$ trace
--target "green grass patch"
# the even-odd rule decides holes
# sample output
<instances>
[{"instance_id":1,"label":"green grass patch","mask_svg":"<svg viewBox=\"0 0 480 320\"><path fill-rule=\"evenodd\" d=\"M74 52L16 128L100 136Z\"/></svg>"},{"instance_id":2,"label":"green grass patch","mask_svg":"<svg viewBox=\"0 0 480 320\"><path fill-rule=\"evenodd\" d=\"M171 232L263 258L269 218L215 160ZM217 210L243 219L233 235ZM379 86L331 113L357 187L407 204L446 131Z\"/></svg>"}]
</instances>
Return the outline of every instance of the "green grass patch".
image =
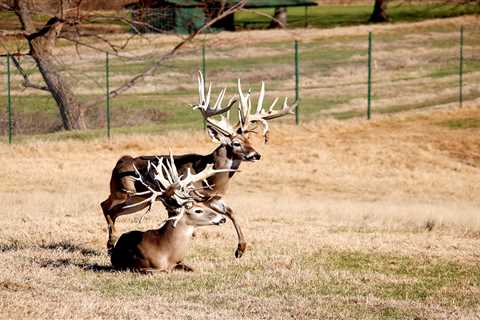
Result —
<instances>
[{"instance_id":1,"label":"green grass patch","mask_svg":"<svg viewBox=\"0 0 480 320\"><path fill-rule=\"evenodd\" d=\"M438 123L438 125L450 128L451 129L476 129L480 128L480 119L478 118L462 118L460 119L453 119L446 121Z\"/></svg>"},{"instance_id":2,"label":"green grass patch","mask_svg":"<svg viewBox=\"0 0 480 320\"><path fill-rule=\"evenodd\" d=\"M307 120L318 117L320 113L333 109L341 104L347 103L355 97L339 95L338 96L326 98L322 97L306 97L301 99L300 106L300 114L303 120Z\"/></svg>"},{"instance_id":3,"label":"green grass patch","mask_svg":"<svg viewBox=\"0 0 480 320\"><path fill-rule=\"evenodd\" d=\"M58 110L56 103L53 98L49 95L25 95L21 96L12 96L12 105L14 113L21 113L40 112L50 114L56 113ZM0 96L0 101L6 101L6 96Z\"/></svg>"},{"instance_id":4,"label":"green grass patch","mask_svg":"<svg viewBox=\"0 0 480 320\"><path fill-rule=\"evenodd\" d=\"M432 100L426 100L411 104L405 105L395 105L379 108L375 108L375 104L372 109L372 114L376 113L385 114L395 113L399 112L412 110L426 108L436 106L443 104L453 103L459 101L459 96L449 96L451 97L446 97L438 99ZM468 94L464 94L464 101L472 100L479 96L479 92L473 91Z\"/></svg>"},{"instance_id":5,"label":"green grass patch","mask_svg":"<svg viewBox=\"0 0 480 320\"><path fill-rule=\"evenodd\" d=\"M480 286L480 266L473 264L469 264L426 257L415 257L368 253L356 251L326 251L311 255L305 258L303 263L310 267L323 268L328 272L343 271L347 273L337 277L336 281L345 286L345 290L352 295L372 295L382 298L390 298L399 300L434 301L444 305L455 305L471 307L480 301L479 297L474 297L467 294L472 286L476 287ZM454 296L445 296L444 291L453 292Z\"/></svg>"},{"instance_id":6,"label":"green grass patch","mask_svg":"<svg viewBox=\"0 0 480 320\"><path fill-rule=\"evenodd\" d=\"M357 25L367 23L373 9L373 4L366 5L322 5L309 7L306 12L304 7L292 7L288 8L288 27L293 28L303 27L306 25L319 28L330 28L342 26ZM428 19L454 17L469 14L478 14L480 11L479 5L459 5L419 4L417 3L409 4L396 1L389 4L388 13L392 22L407 22L420 21ZM270 23L270 18L255 13L256 11L273 17L274 9L259 9L255 10L246 10L235 14L235 24L238 29L266 29Z\"/></svg>"},{"instance_id":7,"label":"green grass patch","mask_svg":"<svg viewBox=\"0 0 480 320\"><path fill-rule=\"evenodd\" d=\"M436 68L431 72L429 76L433 78L439 78L447 76L455 75L459 75L460 69L459 65L459 61L456 63L450 63ZM480 59L477 60L473 59L464 59L463 75L467 74L480 71Z\"/></svg>"},{"instance_id":8,"label":"green grass patch","mask_svg":"<svg viewBox=\"0 0 480 320\"><path fill-rule=\"evenodd\" d=\"M332 112L330 115L334 117L335 119L340 120L345 120L358 117L367 116L367 112L366 110L363 112L359 111L355 111L351 110L351 111L336 112Z\"/></svg>"}]
</instances>

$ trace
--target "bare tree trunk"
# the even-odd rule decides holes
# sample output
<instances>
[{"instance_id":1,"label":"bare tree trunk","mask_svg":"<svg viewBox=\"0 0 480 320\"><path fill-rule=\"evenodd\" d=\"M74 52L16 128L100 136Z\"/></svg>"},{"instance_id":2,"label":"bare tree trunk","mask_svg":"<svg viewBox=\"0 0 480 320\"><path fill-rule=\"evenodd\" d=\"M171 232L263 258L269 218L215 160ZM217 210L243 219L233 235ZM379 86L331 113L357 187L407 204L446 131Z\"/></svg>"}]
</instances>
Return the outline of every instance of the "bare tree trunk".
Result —
<instances>
[{"instance_id":1,"label":"bare tree trunk","mask_svg":"<svg viewBox=\"0 0 480 320\"><path fill-rule=\"evenodd\" d=\"M86 129L86 125L83 112L69 84L58 70L53 58L52 52L57 38L63 28L64 22L56 17L49 20L45 26L40 30L35 32L30 13L25 1L17 0L18 9L17 14L26 33L26 38L30 47L30 52L47 86L58 106L62 121L65 130Z\"/></svg>"},{"instance_id":2,"label":"bare tree trunk","mask_svg":"<svg viewBox=\"0 0 480 320\"><path fill-rule=\"evenodd\" d=\"M374 9L371 16L370 17L369 22L374 22L374 23L390 21L387 12L387 4L388 0L375 0Z\"/></svg>"},{"instance_id":3,"label":"bare tree trunk","mask_svg":"<svg viewBox=\"0 0 480 320\"><path fill-rule=\"evenodd\" d=\"M274 16L268 28L270 29L277 28L283 28L287 26L287 17L288 19L287 11L287 7L276 7L274 12Z\"/></svg>"}]
</instances>

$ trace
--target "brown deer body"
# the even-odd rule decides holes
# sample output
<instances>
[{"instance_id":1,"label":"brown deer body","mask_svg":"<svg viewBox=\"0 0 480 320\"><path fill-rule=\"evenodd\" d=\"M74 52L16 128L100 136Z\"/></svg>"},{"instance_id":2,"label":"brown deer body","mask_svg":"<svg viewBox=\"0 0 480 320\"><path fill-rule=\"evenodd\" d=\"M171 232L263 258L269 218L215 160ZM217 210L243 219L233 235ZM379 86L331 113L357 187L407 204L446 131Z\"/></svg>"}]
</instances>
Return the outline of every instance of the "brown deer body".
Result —
<instances>
[{"instance_id":1,"label":"brown deer body","mask_svg":"<svg viewBox=\"0 0 480 320\"><path fill-rule=\"evenodd\" d=\"M226 220L222 209L224 205L216 203L212 205L212 201L219 201L217 197L204 203L196 203L190 208L186 210L185 214L177 221L169 220L160 228L144 232L138 231L132 231L124 234L120 237L112 251L111 260L112 266L120 270L125 269L136 271L164 271L168 272L176 269L180 269L186 271L193 271L193 269L182 262L188 249L195 228L200 226L217 225L224 223ZM215 211L212 207L220 208L221 211Z\"/></svg>"}]
</instances>

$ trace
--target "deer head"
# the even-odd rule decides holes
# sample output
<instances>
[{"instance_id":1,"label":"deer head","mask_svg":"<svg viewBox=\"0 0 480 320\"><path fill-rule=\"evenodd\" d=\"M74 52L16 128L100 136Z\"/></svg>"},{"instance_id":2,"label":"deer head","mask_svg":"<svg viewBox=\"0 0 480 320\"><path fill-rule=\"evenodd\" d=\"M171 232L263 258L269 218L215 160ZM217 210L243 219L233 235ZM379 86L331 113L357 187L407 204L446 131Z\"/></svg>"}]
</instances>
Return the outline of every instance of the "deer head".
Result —
<instances>
[{"instance_id":1,"label":"deer head","mask_svg":"<svg viewBox=\"0 0 480 320\"><path fill-rule=\"evenodd\" d=\"M229 121L229 114L230 110L236 101L235 97L231 98L226 106L222 107L221 105L226 92L226 88L222 89L213 107L210 104L211 91L212 85L210 84L207 93L203 76L200 71L198 76L199 96L199 104L192 105L193 109L199 109L206 123L209 136L213 141L218 142L229 149L234 159L245 161L255 161L260 159L260 155L253 147L249 140L248 133L241 131L239 126L232 127ZM212 117L220 116L222 120L217 120ZM223 116L226 112L227 117Z\"/></svg>"},{"instance_id":2,"label":"deer head","mask_svg":"<svg viewBox=\"0 0 480 320\"><path fill-rule=\"evenodd\" d=\"M220 196L215 196L210 198L203 202L193 202L190 209L188 205L183 215L186 219L185 220L185 224L193 226L198 226L217 225L222 224L226 222L225 214L226 214L227 208Z\"/></svg>"}]
</instances>

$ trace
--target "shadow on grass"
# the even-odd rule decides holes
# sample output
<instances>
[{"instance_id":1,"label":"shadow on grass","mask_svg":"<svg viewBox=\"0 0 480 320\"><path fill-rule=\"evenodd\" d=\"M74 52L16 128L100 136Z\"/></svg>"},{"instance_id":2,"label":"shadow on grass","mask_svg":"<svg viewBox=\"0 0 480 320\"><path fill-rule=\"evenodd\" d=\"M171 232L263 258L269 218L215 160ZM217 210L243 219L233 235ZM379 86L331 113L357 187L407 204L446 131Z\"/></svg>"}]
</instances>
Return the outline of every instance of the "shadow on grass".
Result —
<instances>
[{"instance_id":1,"label":"shadow on grass","mask_svg":"<svg viewBox=\"0 0 480 320\"><path fill-rule=\"evenodd\" d=\"M43 268L53 268L57 269L62 268L66 268L71 266L79 268L85 271L100 272L121 272L121 270L116 269L109 265L104 265L96 263L91 263L87 261L93 258L103 256L107 254L91 248L84 247L80 245L64 240L56 242L52 242L39 244L26 244L16 240L9 241L0 243L0 252L13 252L25 249L41 249L53 251L53 253L63 253L80 254L84 258L34 258L34 263ZM79 262L79 260L83 260L83 262Z\"/></svg>"},{"instance_id":2,"label":"shadow on grass","mask_svg":"<svg viewBox=\"0 0 480 320\"><path fill-rule=\"evenodd\" d=\"M100 256L103 254L102 253L96 250L90 248L86 248L74 243L72 243L68 241L61 241L57 242L54 242L40 245L39 248L43 249L52 250L58 250L67 252L72 253L80 253L81 255L89 257L90 256Z\"/></svg>"},{"instance_id":3,"label":"shadow on grass","mask_svg":"<svg viewBox=\"0 0 480 320\"><path fill-rule=\"evenodd\" d=\"M64 258L62 259L45 259L38 261L38 265L43 268L65 268L71 266L79 268L85 270L83 271L88 271L102 273L106 273L104 272L110 273L121 272L110 265L103 265L96 263L80 263L76 262L72 259L68 258Z\"/></svg>"},{"instance_id":4,"label":"shadow on grass","mask_svg":"<svg viewBox=\"0 0 480 320\"><path fill-rule=\"evenodd\" d=\"M17 241L13 241L9 242L6 242L0 243L0 252L4 252L17 251L25 248L26 246L23 244Z\"/></svg>"}]
</instances>

